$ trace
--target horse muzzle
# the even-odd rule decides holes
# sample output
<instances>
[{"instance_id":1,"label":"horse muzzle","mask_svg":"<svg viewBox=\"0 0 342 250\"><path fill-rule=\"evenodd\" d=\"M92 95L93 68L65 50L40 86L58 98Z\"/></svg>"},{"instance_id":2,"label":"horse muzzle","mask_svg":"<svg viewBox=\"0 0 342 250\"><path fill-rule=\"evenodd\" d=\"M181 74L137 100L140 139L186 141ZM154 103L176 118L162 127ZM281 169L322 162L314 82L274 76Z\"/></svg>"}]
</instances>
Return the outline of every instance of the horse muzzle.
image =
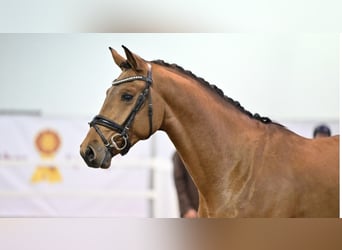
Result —
<instances>
[{"instance_id":1,"label":"horse muzzle","mask_svg":"<svg viewBox=\"0 0 342 250\"><path fill-rule=\"evenodd\" d=\"M82 157L88 166L94 168L101 168L105 169L109 168L111 163L112 155L107 148L96 145L92 145L90 144L83 148L81 147L80 153Z\"/></svg>"}]
</instances>

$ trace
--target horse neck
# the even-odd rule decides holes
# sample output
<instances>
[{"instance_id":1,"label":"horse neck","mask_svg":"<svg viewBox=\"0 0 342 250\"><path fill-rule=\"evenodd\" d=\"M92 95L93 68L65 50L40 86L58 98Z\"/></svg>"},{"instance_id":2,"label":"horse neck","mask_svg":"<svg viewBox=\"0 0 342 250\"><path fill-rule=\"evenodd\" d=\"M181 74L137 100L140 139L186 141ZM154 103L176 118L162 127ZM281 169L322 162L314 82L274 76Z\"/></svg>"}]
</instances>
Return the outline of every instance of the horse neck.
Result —
<instances>
[{"instance_id":1,"label":"horse neck","mask_svg":"<svg viewBox=\"0 0 342 250\"><path fill-rule=\"evenodd\" d=\"M247 141L253 140L258 136L262 130L263 124L248 117L232 105L226 102L222 97L203 86L194 79L174 73L170 76L165 73L156 80L157 88L165 103L165 114L161 129L165 131L171 139L197 185L200 189L201 183L216 182L218 178L222 178L222 172L228 173L235 163L239 161L242 155L247 154L244 151L248 150Z\"/></svg>"}]
</instances>

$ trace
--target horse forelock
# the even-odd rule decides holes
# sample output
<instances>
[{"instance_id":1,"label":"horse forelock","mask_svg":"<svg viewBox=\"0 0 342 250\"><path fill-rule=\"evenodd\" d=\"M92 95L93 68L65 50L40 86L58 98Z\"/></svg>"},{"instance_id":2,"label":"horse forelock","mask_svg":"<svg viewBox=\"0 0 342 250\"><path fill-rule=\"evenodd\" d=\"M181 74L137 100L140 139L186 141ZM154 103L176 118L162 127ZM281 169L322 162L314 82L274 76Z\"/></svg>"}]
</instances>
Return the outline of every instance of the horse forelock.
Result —
<instances>
[{"instance_id":1,"label":"horse forelock","mask_svg":"<svg viewBox=\"0 0 342 250\"><path fill-rule=\"evenodd\" d=\"M177 72L185 75L193 79L197 82L204 86L211 91L212 91L218 95L218 96L234 106L243 113L250 117L251 118L259 121L266 124L271 124L269 123L275 124L280 126L284 126L283 125L273 122L270 118L261 116L257 113L253 114L249 111L244 108L240 103L225 95L223 91L218 87L215 85L211 84L204 79L195 75L194 73L188 70L186 70L182 67L178 65L173 63L171 64L166 62L162 60L154 60L150 62L158 65L163 66L167 68L172 69Z\"/></svg>"}]
</instances>

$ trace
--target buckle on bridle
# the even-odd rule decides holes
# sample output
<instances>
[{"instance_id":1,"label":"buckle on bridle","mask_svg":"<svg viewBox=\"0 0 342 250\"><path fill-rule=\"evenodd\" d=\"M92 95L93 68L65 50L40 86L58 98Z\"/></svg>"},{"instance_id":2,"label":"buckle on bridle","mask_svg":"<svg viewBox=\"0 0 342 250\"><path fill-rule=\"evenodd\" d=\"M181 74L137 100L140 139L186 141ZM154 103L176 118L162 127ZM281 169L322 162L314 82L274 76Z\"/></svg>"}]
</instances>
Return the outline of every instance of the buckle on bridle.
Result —
<instances>
[{"instance_id":1,"label":"buckle on bridle","mask_svg":"<svg viewBox=\"0 0 342 250\"><path fill-rule=\"evenodd\" d=\"M111 143L109 146L109 147L113 147L117 150L121 151L121 150L125 149L128 144L128 135L126 134L124 135L118 133L114 134L110 139ZM117 138L119 138L123 139L123 145L121 146L120 147L116 141Z\"/></svg>"}]
</instances>

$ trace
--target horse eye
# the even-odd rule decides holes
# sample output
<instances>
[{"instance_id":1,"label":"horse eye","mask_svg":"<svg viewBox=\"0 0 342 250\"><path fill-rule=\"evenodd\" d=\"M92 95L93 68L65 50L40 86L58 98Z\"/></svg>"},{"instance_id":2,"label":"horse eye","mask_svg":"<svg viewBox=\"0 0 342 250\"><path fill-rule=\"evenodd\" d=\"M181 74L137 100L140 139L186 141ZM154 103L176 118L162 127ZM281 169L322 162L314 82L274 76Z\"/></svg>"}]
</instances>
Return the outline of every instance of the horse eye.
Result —
<instances>
[{"instance_id":1,"label":"horse eye","mask_svg":"<svg viewBox=\"0 0 342 250\"><path fill-rule=\"evenodd\" d=\"M121 96L121 100L123 101L127 101L125 102L132 100L133 99L133 95L126 93L125 93Z\"/></svg>"}]
</instances>

